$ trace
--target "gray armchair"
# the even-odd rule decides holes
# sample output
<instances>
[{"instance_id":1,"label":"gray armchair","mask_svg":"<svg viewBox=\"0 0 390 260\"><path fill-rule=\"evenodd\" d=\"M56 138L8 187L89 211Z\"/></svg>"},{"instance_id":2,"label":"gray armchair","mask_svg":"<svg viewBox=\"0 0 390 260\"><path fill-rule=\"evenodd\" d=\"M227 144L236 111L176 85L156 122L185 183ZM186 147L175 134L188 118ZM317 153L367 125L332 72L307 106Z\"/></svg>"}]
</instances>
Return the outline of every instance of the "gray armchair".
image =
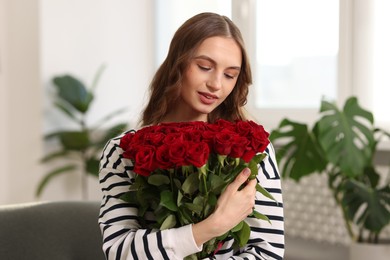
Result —
<instances>
[{"instance_id":1,"label":"gray armchair","mask_svg":"<svg viewBox=\"0 0 390 260\"><path fill-rule=\"evenodd\" d=\"M45 202L0 206L0 259L9 260L21 260L25 259L34 260L94 260L105 259L102 249L102 243L101 236L97 221L99 212L99 202L84 202Z\"/></svg>"}]
</instances>

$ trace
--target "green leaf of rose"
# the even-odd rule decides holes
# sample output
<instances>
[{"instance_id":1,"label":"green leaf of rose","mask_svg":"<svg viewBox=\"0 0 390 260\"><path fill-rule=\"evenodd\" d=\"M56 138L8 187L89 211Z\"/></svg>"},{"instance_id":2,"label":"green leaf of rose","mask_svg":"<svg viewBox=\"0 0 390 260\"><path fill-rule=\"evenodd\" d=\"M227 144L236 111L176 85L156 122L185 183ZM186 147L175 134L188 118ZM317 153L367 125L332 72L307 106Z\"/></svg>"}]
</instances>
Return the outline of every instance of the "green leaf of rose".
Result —
<instances>
[{"instance_id":1,"label":"green leaf of rose","mask_svg":"<svg viewBox=\"0 0 390 260\"><path fill-rule=\"evenodd\" d=\"M277 202L275 198L265 189L259 184L257 182L256 186L256 190L266 197Z\"/></svg>"},{"instance_id":2,"label":"green leaf of rose","mask_svg":"<svg viewBox=\"0 0 390 260\"><path fill-rule=\"evenodd\" d=\"M194 212L199 215L201 214L203 208L202 205L197 204L193 203L184 203L185 207L186 207L193 212Z\"/></svg>"},{"instance_id":3,"label":"green leaf of rose","mask_svg":"<svg viewBox=\"0 0 390 260\"><path fill-rule=\"evenodd\" d=\"M137 194L136 196L137 191L129 191L124 194L120 196L120 200L121 199L127 202L132 203L137 203Z\"/></svg>"},{"instance_id":4,"label":"green leaf of rose","mask_svg":"<svg viewBox=\"0 0 390 260\"><path fill-rule=\"evenodd\" d=\"M244 221L242 221L238 223L235 227L231 229L231 232L236 232L242 229Z\"/></svg>"},{"instance_id":5,"label":"green leaf of rose","mask_svg":"<svg viewBox=\"0 0 390 260\"><path fill-rule=\"evenodd\" d=\"M198 174L196 173L192 173L187 177L182 186L182 189L184 193L192 195L197 189L198 191L199 185L199 181Z\"/></svg>"},{"instance_id":6,"label":"green leaf of rose","mask_svg":"<svg viewBox=\"0 0 390 260\"><path fill-rule=\"evenodd\" d=\"M170 215L165 219L160 228L160 230L168 229L171 228L175 227L176 223L176 219L174 215L170 214L172 215Z\"/></svg>"},{"instance_id":7,"label":"green leaf of rose","mask_svg":"<svg viewBox=\"0 0 390 260\"><path fill-rule=\"evenodd\" d=\"M156 215L156 219L157 223L161 225L166 219L170 214L171 216L171 211L168 209L164 207L160 206L154 212L155 217Z\"/></svg>"},{"instance_id":8,"label":"green leaf of rose","mask_svg":"<svg viewBox=\"0 0 390 260\"><path fill-rule=\"evenodd\" d=\"M246 245L249 239L250 235L250 228L248 224L244 221L242 221L243 223L243 225L241 229L238 233L239 242L239 246L242 247Z\"/></svg>"},{"instance_id":9,"label":"green leaf of rose","mask_svg":"<svg viewBox=\"0 0 390 260\"><path fill-rule=\"evenodd\" d=\"M218 237L217 238L218 241L222 241L227 238L228 234L229 236L230 231L227 232L222 235Z\"/></svg>"},{"instance_id":10,"label":"green leaf of rose","mask_svg":"<svg viewBox=\"0 0 390 260\"><path fill-rule=\"evenodd\" d=\"M159 186L165 184L169 184L170 182L170 180L168 176L161 174L152 174L154 175L150 175L148 179L148 183L155 186Z\"/></svg>"},{"instance_id":11,"label":"green leaf of rose","mask_svg":"<svg viewBox=\"0 0 390 260\"><path fill-rule=\"evenodd\" d=\"M160 197L160 205L161 205L173 211L177 211L177 206L174 201L172 192L168 190L165 190L161 192Z\"/></svg>"},{"instance_id":12,"label":"green leaf of rose","mask_svg":"<svg viewBox=\"0 0 390 260\"><path fill-rule=\"evenodd\" d=\"M181 185L180 179L179 181L176 177L175 179L174 177L173 182L177 188L177 189L181 189L182 183Z\"/></svg>"},{"instance_id":13,"label":"green leaf of rose","mask_svg":"<svg viewBox=\"0 0 390 260\"><path fill-rule=\"evenodd\" d=\"M270 223L271 224L270 220L269 219L266 215L260 213L255 210L252 212L252 215L258 219L264 220Z\"/></svg>"},{"instance_id":14,"label":"green leaf of rose","mask_svg":"<svg viewBox=\"0 0 390 260\"><path fill-rule=\"evenodd\" d=\"M247 165L243 164L241 164L231 170L228 174L222 176L222 177L226 183L230 183L231 182L236 178L238 174L244 170L246 167L247 169Z\"/></svg>"},{"instance_id":15,"label":"green leaf of rose","mask_svg":"<svg viewBox=\"0 0 390 260\"><path fill-rule=\"evenodd\" d=\"M210 174L211 183L210 187L211 191L220 194L225 185L227 185L220 176L213 174L211 176Z\"/></svg>"},{"instance_id":16,"label":"green leaf of rose","mask_svg":"<svg viewBox=\"0 0 390 260\"><path fill-rule=\"evenodd\" d=\"M183 206L180 206L178 211L179 219L179 220L183 227L183 225L186 225L194 222L192 220L191 213L192 213L190 209L186 208L185 205L181 205Z\"/></svg>"},{"instance_id":17,"label":"green leaf of rose","mask_svg":"<svg viewBox=\"0 0 390 260\"><path fill-rule=\"evenodd\" d=\"M181 191L179 189L177 199L177 205L180 206L182 201L183 195Z\"/></svg>"},{"instance_id":18,"label":"green leaf of rose","mask_svg":"<svg viewBox=\"0 0 390 260\"><path fill-rule=\"evenodd\" d=\"M250 162L249 161L248 167L251 171L251 173L249 179L255 179L258 173L258 165L267 155L266 153L262 153L254 156Z\"/></svg>"},{"instance_id":19,"label":"green leaf of rose","mask_svg":"<svg viewBox=\"0 0 390 260\"><path fill-rule=\"evenodd\" d=\"M217 195L213 193L209 193L208 200L207 199L208 205L209 205L213 207L217 204Z\"/></svg>"}]
</instances>

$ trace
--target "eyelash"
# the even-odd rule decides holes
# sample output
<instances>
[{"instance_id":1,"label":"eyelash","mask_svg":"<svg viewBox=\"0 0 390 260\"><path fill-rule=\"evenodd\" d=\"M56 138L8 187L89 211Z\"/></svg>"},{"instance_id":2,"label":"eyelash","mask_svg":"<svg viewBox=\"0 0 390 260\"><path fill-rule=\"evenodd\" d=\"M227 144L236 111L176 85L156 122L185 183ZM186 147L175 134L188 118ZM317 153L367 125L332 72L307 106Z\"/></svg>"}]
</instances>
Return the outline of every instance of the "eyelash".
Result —
<instances>
[{"instance_id":1,"label":"eyelash","mask_svg":"<svg viewBox=\"0 0 390 260\"><path fill-rule=\"evenodd\" d=\"M201 70L208 71L212 68L209 67L206 67L199 65L198 66Z\"/></svg>"},{"instance_id":2,"label":"eyelash","mask_svg":"<svg viewBox=\"0 0 390 260\"><path fill-rule=\"evenodd\" d=\"M204 71L208 71L212 69L210 67L206 67L199 65L198 66L199 68ZM230 79L234 79L235 77L228 74L224 74L226 78Z\"/></svg>"}]
</instances>

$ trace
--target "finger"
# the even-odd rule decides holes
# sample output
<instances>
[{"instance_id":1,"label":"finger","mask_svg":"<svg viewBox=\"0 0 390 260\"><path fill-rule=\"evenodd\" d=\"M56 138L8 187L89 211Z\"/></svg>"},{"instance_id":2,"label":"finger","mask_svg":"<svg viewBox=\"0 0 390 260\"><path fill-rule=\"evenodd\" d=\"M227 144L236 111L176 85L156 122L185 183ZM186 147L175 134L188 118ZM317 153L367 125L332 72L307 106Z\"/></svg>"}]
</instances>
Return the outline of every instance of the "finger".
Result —
<instances>
[{"instance_id":1,"label":"finger","mask_svg":"<svg viewBox=\"0 0 390 260\"><path fill-rule=\"evenodd\" d=\"M250 194L254 196L255 196L256 192L256 188L255 187L257 183L256 179L251 179L253 180L249 180L246 185L241 191L245 193Z\"/></svg>"},{"instance_id":2,"label":"finger","mask_svg":"<svg viewBox=\"0 0 390 260\"><path fill-rule=\"evenodd\" d=\"M247 181L250 174L250 170L249 168L245 168L236 178L232 183L231 185L233 186L234 190L238 190L239 187Z\"/></svg>"},{"instance_id":3,"label":"finger","mask_svg":"<svg viewBox=\"0 0 390 260\"><path fill-rule=\"evenodd\" d=\"M253 180L248 180L246 184L245 189L251 190L255 189L256 183L257 185L257 180L255 179L251 179Z\"/></svg>"}]
</instances>

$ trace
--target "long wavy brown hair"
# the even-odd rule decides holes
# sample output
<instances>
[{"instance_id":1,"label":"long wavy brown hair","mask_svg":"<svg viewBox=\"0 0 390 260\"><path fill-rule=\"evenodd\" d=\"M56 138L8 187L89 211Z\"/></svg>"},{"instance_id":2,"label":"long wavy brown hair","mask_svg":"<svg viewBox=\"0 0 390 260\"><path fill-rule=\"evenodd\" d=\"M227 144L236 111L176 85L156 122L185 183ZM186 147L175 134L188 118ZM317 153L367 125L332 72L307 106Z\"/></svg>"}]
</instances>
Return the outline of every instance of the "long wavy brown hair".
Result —
<instances>
[{"instance_id":1,"label":"long wavy brown hair","mask_svg":"<svg viewBox=\"0 0 390 260\"><path fill-rule=\"evenodd\" d=\"M185 22L176 32L171 42L167 56L164 62L160 66L150 84L150 98L141 118L141 126L159 124L167 114L173 109L175 104L180 97L180 91L183 76L186 69L189 65L195 54L197 49L205 39L216 36L229 37L235 40L242 52L242 60L241 69L235 86L229 96L218 107L208 114L208 121L213 122L217 119L221 118L226 120L233 121L238 119L242 120L246 119L243 108L247 101L248 88L252 83L251 69L241 33L238 28L228 17L213 13L206 12L196 15Z\"/></svg>"}]
</instances>

